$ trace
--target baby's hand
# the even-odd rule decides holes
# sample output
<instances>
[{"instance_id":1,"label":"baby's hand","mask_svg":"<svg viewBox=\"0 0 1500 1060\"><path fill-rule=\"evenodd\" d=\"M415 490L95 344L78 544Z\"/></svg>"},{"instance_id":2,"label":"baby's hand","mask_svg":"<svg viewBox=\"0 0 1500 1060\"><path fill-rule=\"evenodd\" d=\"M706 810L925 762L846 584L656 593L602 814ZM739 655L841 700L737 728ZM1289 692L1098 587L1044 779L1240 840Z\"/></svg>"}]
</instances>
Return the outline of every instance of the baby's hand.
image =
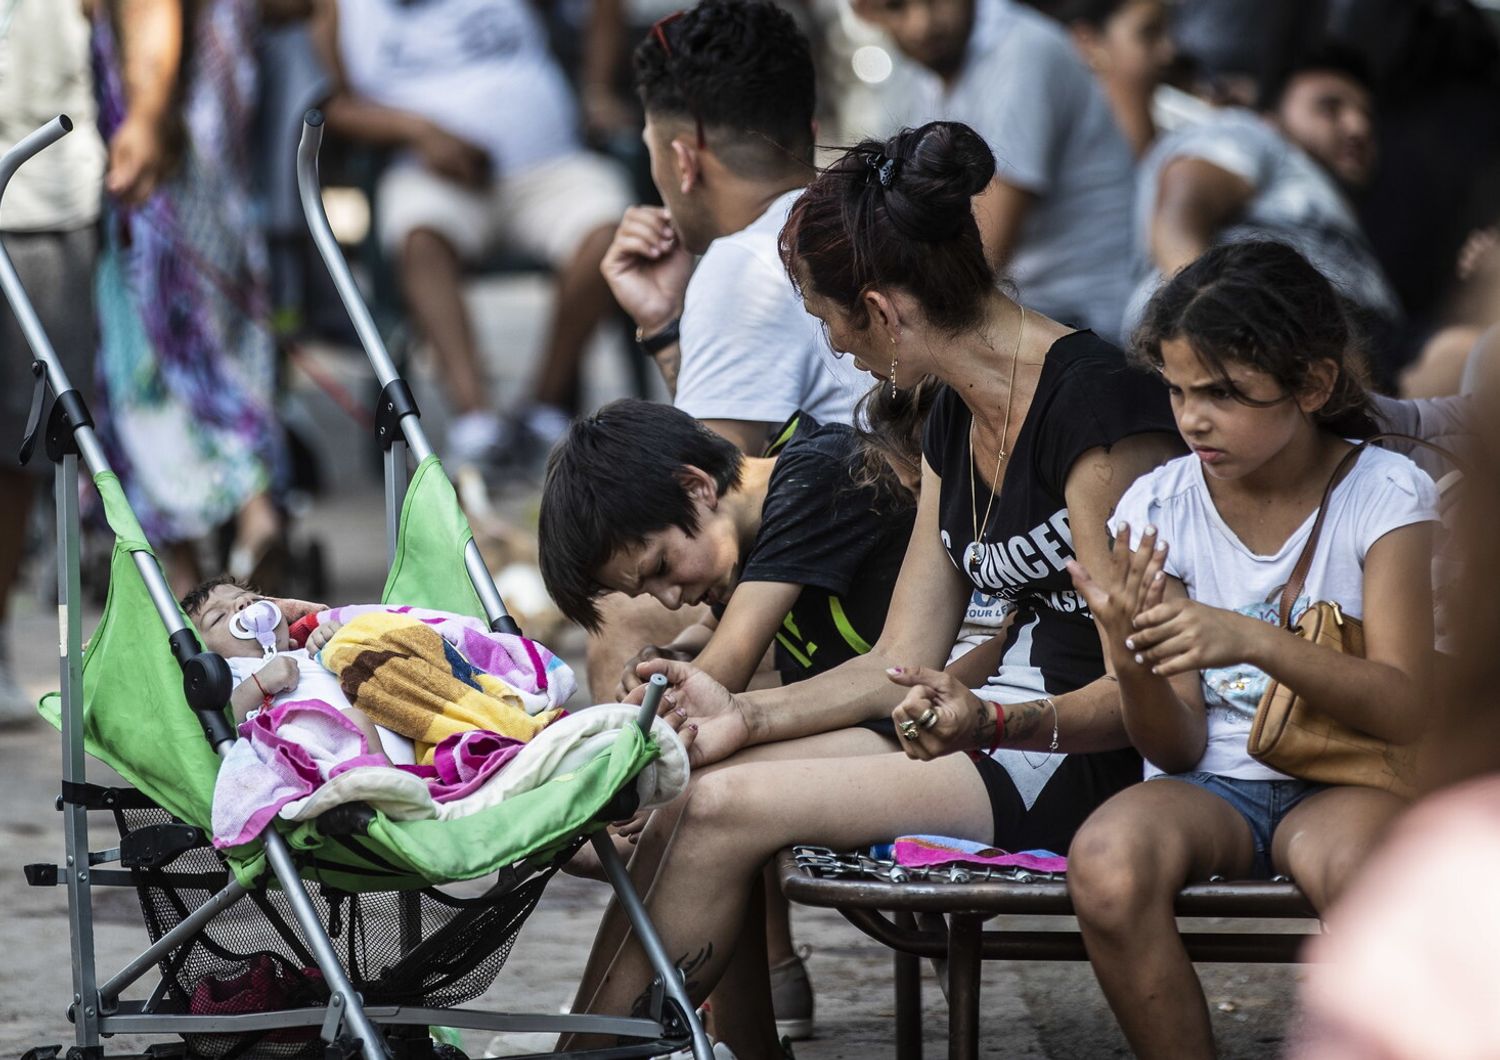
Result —
<instances>
[{"instance_id":1,"label":"baby's hand","mask_svg":"<svg viewBox=\"0 0 1500 1060\"><path fill-rule=\"evenodd\" d=\"M330 620L322 622L309 634L305 647L310 654L317 654L342 627L342 623Z\"/></svg>"},{"instance_id":2,"label":"baby's hand","mask_svg":"<svg viewBox=\"0 0 1500 1060\"><path fill-rule=\"evenodd\" d=\"M255 673L255 678L266 693L273 695L296 688L299 682L300 675L295 661L286 655L278 655L268 662Z\"/></svg>"}]
</instances>

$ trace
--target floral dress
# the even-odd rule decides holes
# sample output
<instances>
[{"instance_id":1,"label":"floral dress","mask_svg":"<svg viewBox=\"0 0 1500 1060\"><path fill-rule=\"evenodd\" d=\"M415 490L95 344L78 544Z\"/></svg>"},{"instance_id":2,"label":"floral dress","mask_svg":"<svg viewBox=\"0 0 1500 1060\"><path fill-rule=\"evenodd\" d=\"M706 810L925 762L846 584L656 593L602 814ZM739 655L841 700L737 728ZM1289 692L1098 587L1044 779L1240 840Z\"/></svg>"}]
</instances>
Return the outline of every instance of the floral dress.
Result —
<instances>
[{"instance_id":1,"label":"floral dress","mask_svg":"<svg viewBox=\"0 0 1500 1060\"><path fill-rule=\"evenodd\" d=\"M275 345L268 324L265 247L252 215L246 151L256 83L253 45L255 0L206 0L190 4L183 79L177 98L185 142L181 161L145 203L134 209L106 202L102 248L95 280L100 332L97 415L103 443L147 534L158 545L195 539L227 521L251 498L273 486L284 463L282 436L274 413ZM103 3L95 20L93 54L101 133L108 142L126 114L118 41Z\"/></svg>"}]
</instances>

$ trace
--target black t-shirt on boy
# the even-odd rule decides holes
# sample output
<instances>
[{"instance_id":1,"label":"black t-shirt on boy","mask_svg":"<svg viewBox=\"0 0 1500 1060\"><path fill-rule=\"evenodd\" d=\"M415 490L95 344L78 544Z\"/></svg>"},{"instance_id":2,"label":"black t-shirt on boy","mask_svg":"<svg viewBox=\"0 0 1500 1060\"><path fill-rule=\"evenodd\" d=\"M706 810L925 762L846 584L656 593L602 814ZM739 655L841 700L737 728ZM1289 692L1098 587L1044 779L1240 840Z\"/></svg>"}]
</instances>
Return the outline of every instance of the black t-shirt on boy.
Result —
<instances>
[{"instance_id":1,"label":"black t-shirt on boy","mask_svg":"<svg viewBox=\"0 0 1500 1060\"><path fill-rule=\"evenodd\" d=\"M819 674L869 650L881 631L915 518L915 507L884 489L856 484L854 475L862 460L854 430L843 424L822 425L805 413L798 413L776 433L767 454L776 456L762 510L760 529L742 565L739 582L784 582L805 586L776 635L776 665L784 684Z\"/></svg>"}]
</instances>

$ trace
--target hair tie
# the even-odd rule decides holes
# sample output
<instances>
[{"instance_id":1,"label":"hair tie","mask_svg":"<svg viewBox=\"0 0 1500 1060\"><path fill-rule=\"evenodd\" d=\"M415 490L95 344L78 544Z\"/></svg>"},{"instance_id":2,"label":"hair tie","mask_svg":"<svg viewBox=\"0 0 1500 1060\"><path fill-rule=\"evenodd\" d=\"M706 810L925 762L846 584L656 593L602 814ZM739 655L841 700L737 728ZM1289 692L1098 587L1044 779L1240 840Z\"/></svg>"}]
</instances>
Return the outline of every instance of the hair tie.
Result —
<instances>
[{"instance_id":1,"label":"hair tie","mask_svg":"<svg viewBox=\"0 0 1500 1060\"><path fill-rule=\"evenodd\" d=\"M890 190L899 172L901 160L878 152L867 152L864 156L864 160L882 189Z\"/></svg>"}]
</instances>

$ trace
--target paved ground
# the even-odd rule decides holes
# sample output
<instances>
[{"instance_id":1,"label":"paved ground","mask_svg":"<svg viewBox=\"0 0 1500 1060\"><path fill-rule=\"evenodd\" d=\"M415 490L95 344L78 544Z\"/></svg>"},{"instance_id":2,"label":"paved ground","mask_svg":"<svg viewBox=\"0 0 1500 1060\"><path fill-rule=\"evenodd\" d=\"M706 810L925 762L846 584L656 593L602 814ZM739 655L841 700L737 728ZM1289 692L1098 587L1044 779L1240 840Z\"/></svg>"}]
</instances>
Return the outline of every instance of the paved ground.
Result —
<instances>
[{"instance_id":1,"label":"paved ground","mask_svg":"<svg viewBox=\"0 0 1500 1060\"><path fill-rule=\"evenodd\" d=\"M0 1058L17 1055L34 1044L65 1041L71 1032L64 1018L70 979L65 893L25 887L20 865L61 859L60 817L51 809L59 775L57 734L40 724L0 734L0 921L0 1029ZM993 963L986 967L982 1010L985 1057L1122 1057L1128 1054L1086 965ZM797 1047L802 1060L872 1060L893 1055L890 968L888 954L833 913L800 909L795 912L796 937L813 948L809 964L818 993L818 1038ZM317 503L305 520L305 530L330 545L335 600L373 599L383 577L379 491L346 423L319 395L308 395L305 408L329 435L323 448L340 489ZM603 886L559 877L522 934L508 967L486 999L510 1010L554 1011L568 1000L606 896ZM1225 965L1202 970L1222 1053L1231 1057L1274 1056L1284 1035L1295 992L1296 969ZM55 687L57 630L51 604L33 594L20 600L11 649L25 683L37 693ZM144 945L144 933L132 893L103 889L95 892L100 967L111 971ZM538 300L535 291L515 287L484 292L492 336L503 324L510 349L526 349ZM924 993L928 1056L942 1056L946 1016L940 993L929 972ZM619 360L596 356L597 392L618 391ZM329 364L347 382L358 382L357 362L346 358ZM130 1051L151 1041L119 1038L107 1043L112 1051ZM507 1050L546 1048L547 1040L511 1040ZM488 1036L475 1035L465 1042L475 1056L486 1050ZM513 360L497 366L501 378L518 376ZM109 773L96 765L90 779L108 783ZM560 648L575 658L579 643L565 640ZM435 421L438 402L429 396L424 404ZM109 837L98 835L95 848L111 845Z\"/></svg>"}]
</instances>

